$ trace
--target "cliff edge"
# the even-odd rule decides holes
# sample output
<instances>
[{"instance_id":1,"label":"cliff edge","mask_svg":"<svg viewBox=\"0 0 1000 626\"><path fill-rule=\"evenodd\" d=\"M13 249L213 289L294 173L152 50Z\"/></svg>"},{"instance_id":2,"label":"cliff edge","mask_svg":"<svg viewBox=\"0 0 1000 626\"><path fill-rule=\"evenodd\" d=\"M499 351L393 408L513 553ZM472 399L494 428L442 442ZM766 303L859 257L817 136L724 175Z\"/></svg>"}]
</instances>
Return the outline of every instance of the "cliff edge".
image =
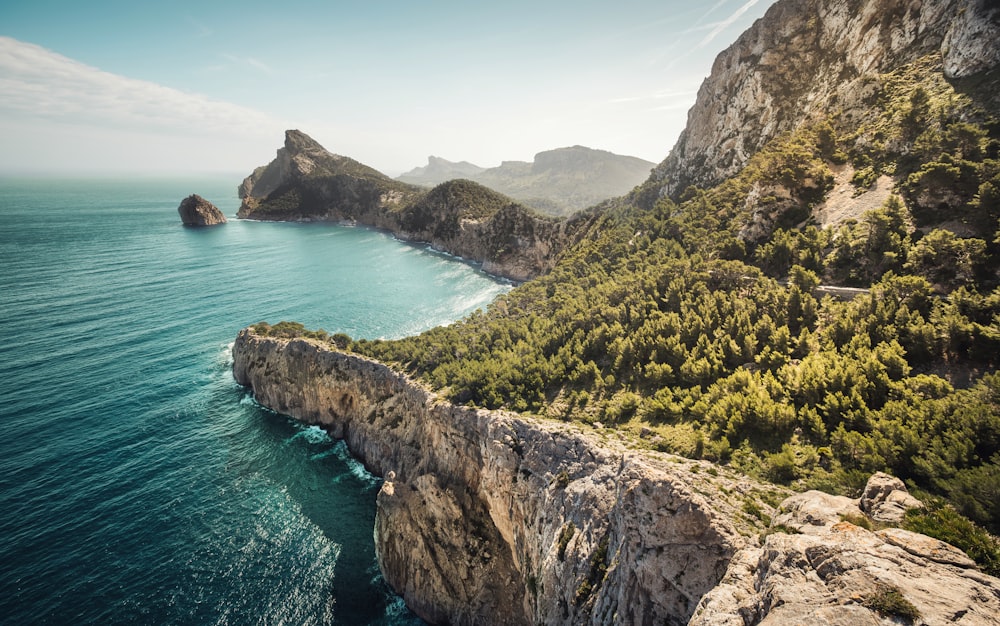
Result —
<instances>
[{"instance_id":1,"label":"cliff edge","mask_svg":"<svg viewBox=\"0 0 1000 626\"><path fill-rule=\"evenodd\" d=\"M971 559L945 543L899 529L869 531L855 524L873 504L814 492L788 497L776 510L766 503L788 494L703 462L628 449L619 441L556 422L534 420L510 413L455 406L379 362L335 350L315 340L267 337L250 328L241 331L233 348L235 379L252 390L259 403L325 429L345 442L370 470L386 479L377 499L376 550L384 577L415 612L432 623L469 624L748 624L815 623L898 624L903 617L912 623L1000 624L1000 580L979 573ZM761 543L762 519L775 518Z\"/></svg>"},{"instance_id":2,"label":"cliff edge","mask_svg":"<svg viewBox=\"0 0 1000 626\"><path fill-rule=\"evenodd\" d=\"M235 380L251 388L259 403L324 428L344 441L372 472L387 478L378 496L375 549L385 578L415 612L432 623L471 624L577 624L581 623L686 624L701 597L719 583L732 559L754 531L750 522L738 525L741 496L765 488L746 480L696 474L708 464L664 456L655 458L560 423L538 421L507 413L455 406L380 363L302 339L291 340L260 336L252 328L241 331L233 348Z\"/></svg>"}]
</instances>

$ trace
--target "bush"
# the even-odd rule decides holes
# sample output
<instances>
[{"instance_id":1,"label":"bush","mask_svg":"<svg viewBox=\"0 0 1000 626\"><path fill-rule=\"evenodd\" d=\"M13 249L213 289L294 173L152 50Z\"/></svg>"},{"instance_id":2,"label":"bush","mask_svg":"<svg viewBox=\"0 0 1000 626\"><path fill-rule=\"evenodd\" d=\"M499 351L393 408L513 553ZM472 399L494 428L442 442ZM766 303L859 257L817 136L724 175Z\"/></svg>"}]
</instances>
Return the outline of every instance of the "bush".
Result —
<instances>
[{"instance_id":1,"label":"bush","mask_svg":"<svg viewBox=\"0 0 1000 626\"><path fill-rule=\"evenodd\" d=\"M934 500L928 504L928 510L913 509L907 512L903 526L907 530L924 534L950 544L962 550L979 565L985 573L995 576L1000 576L1000 546L995 538L939 500Z\"/></svg>"},{"instance_id":2,"label":"bush","mask_svg":"<svg viewBox=\"0 0 1000 626\"><path fill-rule=\"evenodd\" d=\"M882 583L877 583L875 592L866 597L861 604L867 608L888 617L900 617L912 623L920 618L921 614L917 608L910 602L905 597L897 587Z\"/></svg>"}]
</instances>

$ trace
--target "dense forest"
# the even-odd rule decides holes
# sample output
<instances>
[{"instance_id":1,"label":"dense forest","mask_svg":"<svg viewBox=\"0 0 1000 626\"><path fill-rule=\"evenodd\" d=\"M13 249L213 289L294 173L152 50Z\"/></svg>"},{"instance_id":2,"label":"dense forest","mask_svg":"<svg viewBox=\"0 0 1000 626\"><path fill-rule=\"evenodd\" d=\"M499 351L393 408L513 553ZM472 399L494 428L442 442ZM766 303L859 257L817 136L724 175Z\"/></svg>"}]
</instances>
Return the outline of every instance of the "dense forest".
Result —
<instances>
[{"instance_id":1,"label":"dense forest","mask_svg":"<svg viewBox=\"0 0 1000 626\"><path fill-rule=\"evenodd\" d=\"M619 431L636 445L725 464L745 473L793 487L856 495L872 471L884 470L904 479L931 506L909 517L910 526L961 545L990 572L1000 573L1000 552L995 541L965 519L1000 534L1000 292L996 268L1000 253L1000 121L969 90L960 91L943 79L936 61L927 58L894 74L877 77L870 115L846 120L833 113L771 142L736 176L711 189L690 188L677 198L661 197L653 182L597 209L601 214L550 274L524 284L461 322L397 341L349 341L340 334L329 339L339 346L378 358L422 380L456 403L502 408ZM859 195L883 175L892 176L895 192L881 207L830 227L821 227L812 212L833 187L832 167L850 165ZM864 288L853 299L823 293L827 284ZM271 329L295 332L294 324Z\"/></svg>"}]
</instances>

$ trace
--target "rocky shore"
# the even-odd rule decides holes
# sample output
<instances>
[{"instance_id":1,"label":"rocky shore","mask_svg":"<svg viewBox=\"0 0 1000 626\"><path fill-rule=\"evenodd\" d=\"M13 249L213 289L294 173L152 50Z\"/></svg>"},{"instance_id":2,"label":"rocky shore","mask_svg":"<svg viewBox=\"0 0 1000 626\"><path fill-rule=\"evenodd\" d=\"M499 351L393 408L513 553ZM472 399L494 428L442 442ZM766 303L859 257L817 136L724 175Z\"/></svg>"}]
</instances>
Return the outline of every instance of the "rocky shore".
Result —
<instances>
[{"instance_id":1,"label":"rocky shore","mask_svg":"<svg viewBox=\"0 0 1000 626\"><path fill-rule=\"evenodd\" d=\"M809 491L772 506L790 494L702 462L635 450L601 432L507 413L455 406L384 365L313 340L266 337L249 328L241 331L233 347L235 379L252 390L259 403L325 429L343 440L371 471L386 479L377 498L376 547L384 577L416 613L435 624L734 624L824 623L901 624L878 603L879 593L898 593L921 617L913 623L1000 624L1000 580L984 575L961 552L936 540L898 529L870 531L849 521L885 507L914 505L895 486L875 488L865 503Z\"/></svg>"}]
</instances>

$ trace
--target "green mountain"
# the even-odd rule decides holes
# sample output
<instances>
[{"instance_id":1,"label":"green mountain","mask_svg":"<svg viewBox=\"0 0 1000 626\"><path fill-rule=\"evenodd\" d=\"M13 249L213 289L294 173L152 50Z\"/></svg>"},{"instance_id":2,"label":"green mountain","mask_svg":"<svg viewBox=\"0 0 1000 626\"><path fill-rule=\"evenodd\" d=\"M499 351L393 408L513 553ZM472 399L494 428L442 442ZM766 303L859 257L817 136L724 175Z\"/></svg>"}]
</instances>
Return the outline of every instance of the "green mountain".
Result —
<instances>
[{"instance_id":1,"label":"green mountain","mask_svg":"<svg viewBox=\"0 0 1000 626\"><path fill-rule=\"evenodd\" d=\"M995 532L1000 530L1000 376L995 374L1000 346L997 227L1000 214L1000 55L987 34L1000 33L997 12L984 4L944 1L904 6L885 0L871 3L818 1L780 2L720 57L702 88L679 143L643 186L615 203L549 273L502 298L481 316L396 342L357 342L352 347L418 377L459 404L511 409L560 420L615 428L641 445L717 463L797 488L855 494L871 471L887 470ZM851 301L824 297L820 283L865 287Z\"/></svg>"},{"instance_id":2,"label":"green mountain","mask_svg":"<svg viewBox=\"0 0 1000 626\"><path fill-rule=\"evenodd\" d=\"M239 336L238 378L284 407L331 426L390 480L379 494L378 540L383 571L412 607L441 623L573 623L997 623L1000 603L1000 497L1000 95L1000 9L984 0L780 0L714 62L676 147L639 188L590 212L551 253L552 268L456 324L395 341L293 340L308 333L291 325L258 325ZM872 496L891 494L891 522L874 513ZM924 504L917 508L901 486L879 472L899 477Z\"/></svg>"}]
</instances>

